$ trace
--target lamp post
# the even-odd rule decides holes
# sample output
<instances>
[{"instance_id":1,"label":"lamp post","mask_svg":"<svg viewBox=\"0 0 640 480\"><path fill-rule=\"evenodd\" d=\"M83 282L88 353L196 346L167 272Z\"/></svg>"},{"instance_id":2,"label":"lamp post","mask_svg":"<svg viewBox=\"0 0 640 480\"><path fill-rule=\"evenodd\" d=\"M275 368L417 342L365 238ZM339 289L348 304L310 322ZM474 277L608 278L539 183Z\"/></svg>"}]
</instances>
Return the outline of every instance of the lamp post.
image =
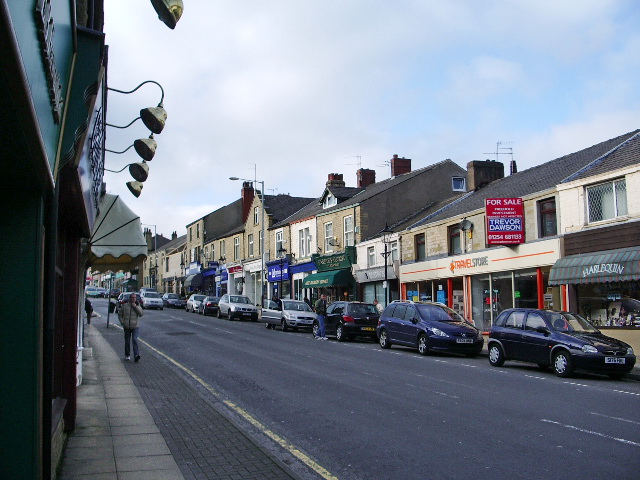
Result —
<instances>
[{"instance_id":1,"label":"lamp post","mask_svg":"<svg viewBox=\"0 0 640 480\"><path fill-rule=\"evenodd\" d=\"M237 177L229 177L230 180L235 181L241 180L248 181L261 184L261 253L261 263L260 276L261 296L260 300L261 304L265 294L264 278L265 278L264 260L265 244L266 240L265 235L265 225L264 216L265 212L264 181L252 180L245 179Z\"/></svg>"},{"instance_id":2,"label":"lamp post","mask_svg":"<svg viewBox=\"0 0 640 480\"><path fill-rule=\"evenodd\" d=\"M280 259L280 272L279 293L279 298L282 299L283 297L283 264L285 256L285 255L287 251L284 247L280 247L277 251L278 255Z\"/></svg>"},{"instance_id":3,"label":"lamp post","mask_svg":"<svg viewBox=\"0 0 640 480\"><path fill-rule=\"evenodd\" d=\"M385 308L389 302L388 273L388 258L391 253L388 249L388 243L389 245L391 235L393 231L389 229L387 224L385 224L385 227L382 231L382 238L384 245L384 251L381 255L383 256L384 260L384 279L385 301Z\"/></svg>"},{"instance_id":4,"label":"lamp post","mask_svg":"<svg viewBox=\"0 0 640 480\"><path fill-rule=\"evenodd\" d=\"M150 272L150 274L152 269L154 271L154 275L152 277L151 287L156 288L155 282L157 273L157 236L156 225L146 224L140 224L143 226L149 227L153 226L154 228L154 251L155 265L149 267Z\"/></svg>"}]
</instances>

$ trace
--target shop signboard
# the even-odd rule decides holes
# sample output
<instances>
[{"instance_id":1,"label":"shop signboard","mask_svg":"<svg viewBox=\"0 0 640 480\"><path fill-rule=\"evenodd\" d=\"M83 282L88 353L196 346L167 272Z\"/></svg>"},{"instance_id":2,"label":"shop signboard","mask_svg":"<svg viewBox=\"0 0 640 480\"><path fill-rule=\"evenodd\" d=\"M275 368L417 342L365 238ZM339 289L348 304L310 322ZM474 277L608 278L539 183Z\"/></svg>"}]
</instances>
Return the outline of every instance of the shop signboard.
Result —
<instances>
[{"instance_id":1,"label":"shop signboard","mask_svg":"<svg viewBox=\"0 0 640 480\"><path fill-rule=\"evenodd\" d=\"M485 200L485 212L487 227L487 245L521 244L525 242L524 220L524 206L522 198L489 198Z\"/></svg>"},{"instance_id":2,"label":"shop signboard","mask_svg":"<svg viewBox=\"0 0 640 480\"><path fill-rule=\"evenodd\" d=\"M283 262L282 265L278 264L275 264L268 267L268 271L267 273L269 282L273 282L288 281L289 279L289 262Z\"/></svg>"},{"instance_id":3,"label":"shop signboard","mask_svg":"<svg viewBox=\"0 0 640 480\"><path fill-rule=\"evenodd\" d=\"M352 263L354 263L355 259L354 251L355 251L354 247L346 247L345 252L331 255L319 256L314 256L313 259L319 273L322 272L340 269L351 268Z\"/></svg>"}]
</instances>

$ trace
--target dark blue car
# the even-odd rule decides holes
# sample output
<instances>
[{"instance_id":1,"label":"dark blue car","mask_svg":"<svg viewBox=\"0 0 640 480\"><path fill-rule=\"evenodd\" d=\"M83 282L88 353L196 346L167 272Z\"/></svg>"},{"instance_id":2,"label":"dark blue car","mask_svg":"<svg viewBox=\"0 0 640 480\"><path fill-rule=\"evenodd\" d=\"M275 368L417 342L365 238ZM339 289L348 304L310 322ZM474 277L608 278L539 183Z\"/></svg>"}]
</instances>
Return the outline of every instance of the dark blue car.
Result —
<instances>
[{"instance_id":1,"label":"dark blue car","mask_svg":"<svg viewBox=\"0 0 640 480\"><path fill-rule=\"evenodd\" d=\"M484 342L483 333L453 310L440 303L404 301L393 301L384 311L379 320L377 331L380 347L389 349L393 344L417 348L420 354L426 355L431 351L442 351L470 356L477 356L481 352Z\"/></svg>"},{"instance_id":2,"label":"dark blue car","mask_svg":"<svg viewBox=\"0 0 640 480\"><path fill-rule=\"evenodd\" d=\"M613 378L619 378L633 369L636 359L632 348L624 342L604 335L585 319L576 314L567 312L521 308L503 310L500 314L491 329L488 344L490 364L494 366L502 366L505 360L516 360L535 363L544 369L552 366L556 374L561 377L570 376L576 369L605 374Z\"/></svg>"}]
</instances>

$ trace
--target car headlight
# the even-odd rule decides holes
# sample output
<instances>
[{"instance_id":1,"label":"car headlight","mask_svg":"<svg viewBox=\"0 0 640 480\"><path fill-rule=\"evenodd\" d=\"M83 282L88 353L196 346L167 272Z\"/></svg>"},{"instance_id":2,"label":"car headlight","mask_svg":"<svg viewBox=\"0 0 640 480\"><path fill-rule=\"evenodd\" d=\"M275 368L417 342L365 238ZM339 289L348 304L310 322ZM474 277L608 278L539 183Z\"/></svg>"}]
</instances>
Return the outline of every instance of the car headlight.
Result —
<instances>
[{"instance_id":1,"label":"car headlight","mask_svg":"<svg viewBox=\"0 0 640 480\"><path fill-rule=\"evenodd\" d=\"M630 355L634 355L634 351L632 347L628 347L627 350L627 354Z\"/></svg>"},{"instance_id":2,"label":"car headlight","mask_svg":"<svg viewBox=\"0 0 640 480\"><path fill-rule=\"evenodd\" d=\"M438 328L432 327L428 330L433 334L440 337L448 337L448 334Z\"/></svg>"},{"instance_id":3,"label":"car headlight","mask_svg":"<svg viewBox=\"0 0 640 480\"><path fill-rule=\"evenodd\" d=\"M230 311L235 312L237 307L235 306L230 306Z\"/></svg>"},{"instance_id":4,"label":"car headlight","mask_svg":"<svg viewBox=\"0 0 640 480\"><path fill-rule=\"evenodd\" d=\"M599 351L592 345L590 345L586 344L588 345L583 345L582 350L585 353L596 353Z\"/></svg>"}]
</instances>

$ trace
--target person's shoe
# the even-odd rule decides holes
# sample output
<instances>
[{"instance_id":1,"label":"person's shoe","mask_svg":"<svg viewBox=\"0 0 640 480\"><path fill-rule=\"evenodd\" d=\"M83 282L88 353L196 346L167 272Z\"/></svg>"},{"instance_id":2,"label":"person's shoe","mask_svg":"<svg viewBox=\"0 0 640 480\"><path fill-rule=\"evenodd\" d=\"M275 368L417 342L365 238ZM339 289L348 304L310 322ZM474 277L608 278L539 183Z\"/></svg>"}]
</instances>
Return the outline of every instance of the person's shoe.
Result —
<instances>
[{"instance_id":1,"label":"person's shoe","mask_svg":"<svg viewBox=\"0 0 640 480\"><path fill-rule=\"evenodd\" d=\"M125 356L125 360L128 361L130 361L130 356Z\"/></svg>"},{"instance_id":2,"label":"person's shoe","mask_svg":"<svg viewBox=\"0 0 640 480\"><path fill-rule=\"evenodd\" d=\"M136 363L137 362L140 360L140 355L136 355L134 359Z\"/></svg>"},{"instance_id":3,"label":"person's shoe","mask_svg":"<svg viewBox=\"0 0 640 480\"><path fill-rule=\"evenodd\" d=\"M324 336L326 337L321 337L322 340L328 340L328 337Z\"/></svg>"}]
</instances>

